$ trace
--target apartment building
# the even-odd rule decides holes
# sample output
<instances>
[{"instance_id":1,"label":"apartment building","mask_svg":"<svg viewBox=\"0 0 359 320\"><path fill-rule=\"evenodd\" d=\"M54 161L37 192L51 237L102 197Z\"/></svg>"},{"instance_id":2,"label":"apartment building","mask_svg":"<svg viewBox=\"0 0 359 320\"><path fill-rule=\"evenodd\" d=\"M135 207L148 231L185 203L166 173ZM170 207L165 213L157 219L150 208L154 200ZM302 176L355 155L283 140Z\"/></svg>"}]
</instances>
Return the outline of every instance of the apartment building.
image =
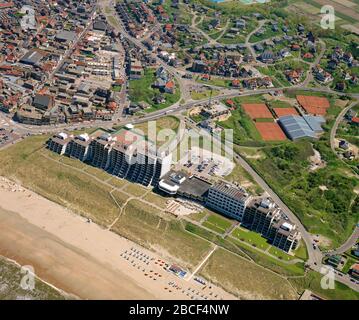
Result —
<instances>
[{"instance_id":1,"label":"apartment building","mask_svg":"<svg viewBox=\"0 0 359 320\"><path fill-rule=\"evenodd\" d=\"M109 164L108 171L121 178L125 178L133 182L147 186L151 185L156 186L159 182L160 178L166 174L170 170L172 161L172 155L159 152L151 142L147 141L140 135L131 131L124 130L116 136L116 142L110 153Z\"/></svg>"},{"instance_id":2,"label":"apartment building","mask_svg":"<svg viewBox=\"0 0 359 320\"><path fill-rule=\"evenodd\" d=\"M94 166L102 169L107 170L108 166L109 166L110 152L112 148L116 142L116 138L108 133L103 133L98 137L92 140L90 144L89 157L89 162Z\"/></svg>"},{"instance_id":3,"label":"apartment building","mask_svg":"<svg viewBox=\"0 0 359 320\"><path fill-rule=\"evenodd\" d=\"M261 234L265 237L269 238L274 236L270 234L273 230L270 229L276 221L280 218L281 210L272 202L268 199L255 199L250 203L246 209L243 217L242 224L251 230Z\"/></svg>"},{"instance_id":4,"label":"apartment building","mask_svg":"<svg viewBox=\"0 0 359 320\"><path fill-rule=\"evenodd\" d=\"M251 198L244 189L238 186L226 183L227 182L220 181L209 189L205 204L210 208L237 220L242 222L243 215L248 202L252 199Z\"/></svg>"},{"instance_id":5,"label":"apartment building","mask_svg":"<svg viewBox=\"0 0 359 320\"><path fill-rule=\"evenodd\" d=\"M96 167L103 169L112 174L120 178L124 178L135 183L141 184L145 186L157 186L161 178L170 171L172 162L172 154L165 152L160 152L150 141L146 141L144 137L134 131L126 130L122 130L114 135L100 130L90 136L85 133L75 137L62 133L54 136L48 142L48 148L53 151L60 154L65 154L69 157L85 161Z\"/></svg>"},{"instance_id":6,"label":"apartment building","mask_svg":"<svg viewBox=\"0 0 359 320\"><path fill-rule=\"evenodd\" d=\"M297 230L296 226L290 222L284 219L282 219L273 225L274 233L274 237L272 241L272 245L277 247L281 249L286 252L290 252L298 247L299 242L301 238L300 234Z\"/></svg>"},{"instance_id":7,"label":"apartment building","mask_svg":"<svg viewBox=\"0 0 359 320\"><path fill-rule=\"evenodd\" d=\"M144 74L144 70L141 61L140 61L136 59L132 59L130 60L129 71L129 76L130 80L134 80L142 78Z\"/></svg>"},{"instance_id":8,"label":"apartment building","mask_svg":"<svg viewBox=\"0 0 359 320\"><path fill-rule=\"evenodd\" d=\"M52 151L61 155L65 154L65 152L69 142L71 141L72 137L68 135L65 133L60 133L56 135L55 135L50 139L49 140L47 144L48 149Z\"/></svg>"},{"instance_id":9,"label":"apartment building","mask_svg":"<svg viewBox=\"0 0 359 320\"><path fill-rule=\"evenodd\" d=\"M271 244L287 252L289 252L296 249L300 239L300 234L297 230L296 225L290 222L289 220L283 212L274 202L269 199L258 198L252 200L248 205L245 210L242 222L242 225L251 230L259 233L264 237L268 239Z\"/></svg>"},{"instance_id":10,"label":"apartment building","mask_svg":"<svg viewBox=\"0 0 359 320\"><path fill-rule=\"evenodd\" d=\"M84 133L77 136L69 142L66 151L66 155L70 156L69 157L83 161L87 160L87 158L89 154L89 148L91 141L91 140L88 134Z\"/></svg>"}]
</instances>

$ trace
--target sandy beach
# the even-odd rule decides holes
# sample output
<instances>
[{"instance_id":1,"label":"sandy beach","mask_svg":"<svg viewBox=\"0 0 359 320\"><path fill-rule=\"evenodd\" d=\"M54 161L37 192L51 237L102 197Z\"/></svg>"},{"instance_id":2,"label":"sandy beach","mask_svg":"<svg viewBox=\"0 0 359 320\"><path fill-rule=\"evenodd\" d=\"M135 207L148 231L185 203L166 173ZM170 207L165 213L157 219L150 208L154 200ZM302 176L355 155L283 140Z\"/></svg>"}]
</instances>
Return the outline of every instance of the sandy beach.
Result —
<instances>
[{"instance_id":1,"label":"sandy beach","mask_svg":"<svg viewBox=\"0 0 359 320\"><path fill-rule=\"evenodd\" d=\"M172 262L163 261L161 257L114 233L104 229L71 212L65 208L11 182L4 178L0 178L0 255L14 260L23 265L32 265L37 276L58 288L83 299L236 299L232 295L213 285L208 284L204 286L193 280L185 280L165 270L164 266Z\"/></svg>"}]
</instances>

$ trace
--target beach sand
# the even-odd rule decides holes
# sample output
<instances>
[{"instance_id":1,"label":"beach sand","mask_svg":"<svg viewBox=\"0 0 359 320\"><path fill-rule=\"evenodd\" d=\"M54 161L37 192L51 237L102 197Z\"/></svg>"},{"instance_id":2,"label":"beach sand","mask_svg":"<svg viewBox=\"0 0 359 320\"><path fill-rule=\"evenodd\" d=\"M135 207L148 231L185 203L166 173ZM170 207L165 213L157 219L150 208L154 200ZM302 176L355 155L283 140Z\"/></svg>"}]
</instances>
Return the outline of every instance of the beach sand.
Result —
<instances>
[{"instance_id":1,"label":"beach sand","mask_svg":"<svg viewBox=\"0 0 359 320\"><path fill-rule=\"evenodd\" d=\"M193 280L187 281L163 269L164 262L170 265L170 261L161 261L161 257L110 231L104 229L93 223L88 223L86 219L75 214L65 208L11 182L4 178L0 178L0 254L16 261L22 265L32 265L37 276L58 288L82 299L176 299L236 299L232 295L213 285L204 287ZM142 255L151 258L142 261ZM132 252L137 250L136 257Z\"/></svg>"}]
</instances>

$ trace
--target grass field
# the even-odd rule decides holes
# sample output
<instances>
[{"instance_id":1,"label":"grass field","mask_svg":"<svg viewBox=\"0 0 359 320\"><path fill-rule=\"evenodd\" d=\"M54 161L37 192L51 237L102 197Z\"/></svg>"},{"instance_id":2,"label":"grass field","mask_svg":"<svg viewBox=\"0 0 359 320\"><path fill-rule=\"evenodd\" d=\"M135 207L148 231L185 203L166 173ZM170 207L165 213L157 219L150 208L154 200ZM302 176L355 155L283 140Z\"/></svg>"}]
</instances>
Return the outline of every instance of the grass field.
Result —
<instances>
[{"instance_id":1,"label":"grass field","mask_svg":"<svg viewBox=\"0 0 359 320\"><path fill-rule=\"evenodd\" d=\"M155 125L156 140L157 146L162 146L167 142L173 139L178 131L180 125L180 121L177 117L173 116L166 116L154 121L154 127ZM143 135L150 140L154 138L149 136L149 128L150 124L147 122L135 125L135 129L142 135ZM161 135L167 132L164 130L171 130L174 132L168 137L162 137Z\"/></svg>"},{"instance_id":2,"label":"grass field","mask_svg":"<svg viewBox=\"0 0 359 320\"><path fill-rule=\"evenodd\" d=\"M75 170L71 167L67 167L48 158L45 156L50 155L58 160L61 158L46 150L42 150L46 137L42 136L34 136L13 146L12 147L0 152L0 175L5 176L9 178L20 182L26 187L53 201L65 206L80 214L90 218L98 224L106 226L112 222L118 215L118 209L110 195L112 188L99 183L94 179L83 173ZM74 163L79 163L75 160L69 159L66 161L74 161Z\"/></svg>"},{"instance_id":3,"label":"grass field","mask_svg":"<svg viewBox=\"0 0 359 320\"><path fill-rule=\"evenodd\" d=\"M231 83L231 81L229 80L212 77L210 80L203 80L198 77L196 80L198 82L204 84L211 85L219 87L229 87L229 86Z\"/></svg>"},{"instance_id":4,"label":"grass field","mask_svg":"<svg viewBox=\"0 0 359 320\"><path fill-rule=\"evenodd\" d=\"M271 247L269 250L269 253L278 258L284 261L290 261L296 258L295 257L290 255L289 255L283 251L275 247Z\"/></svg>"},{"instance_id":5,"label":"grass field","mask_svg":"<svg viewBox=\"0 0 359 320\"><path fill-rule=\"evenodd\" d=\"M105 181L113 178L114 177L103 170L95 167L89 166L87 165L84 170L85 172L89 173L94 176L103 181ZM63 159L66 159L67 163L70 165L73 160L68 158L63 157L61 160L63 163ZM75 161L77 162L76 159Z\"/></svg>"},{"instance_id":6,"label":"grass field","mask_svg":"<svg viewBox=\"0 0 359 320\"><path fill-rule=\"evenodd\" d=\"M267 244L265 239L258 234L251 232L245 238L238 234L238 237L232 235L224 238L221 236L215 234L214 231L223 235L223 229L208 228L211 230L207 230L197 225L188 222L186 225L186 230L195 235L211 242L216 245L226 249L247 259L254 260L257 264L284 276L300 276L304 274L304 262L292 264L285 263L285 260L279 260L259 250L259 249L264 250L269 248L269 244ZM204 228L208 225L203 224ZM247 243L245 239L248 239Z\"/></svg>"},{"instance_id":7,"label":"grass field","mask_svg":"<svg viewBox=\"0 0 359 320\"><path fill-rule=\"evenodd\" d=\"M241 107L237 107L237 109L231 112L231 116L228 120L218 123L224 128L229 129L233 129L233 140L235 144L241 145L245 145L249 142L262 142L262 138L256 128L254 123Z\"/></svg>"},{"instance_id":8,"label":"grass field","mask_svg":"<svg viewBox=\"0 0 359 320\"><path fill-rule=\"evenodd\" d=\"M228 238L228 242L229 241L238 247L249 257L254 260L257 264L275 272L284 276L302 276L304 273L304 263L289 264L281 261L272 257L265 253L258 251L257 248L252 245L242 242L234 238Z\"/></svg>"},{"instance_id":9,"label":"grass field","mask_svg":"<svg viewBox=\"0 0 359 320\"><path fill-rule=\"evenodd\" d=\"M298 248L294 251L295 257L301 259L305 261L308 259L308 254L307 249L303 240L301 240Z\"/></svg>"},{"instance_id":10,"label":"grass field","mask_svg":"<svg viewBox=\"0 0 359 320\"><path fill-rule=\"evenodd\" d=\"M328 109L327 123L324 127L326 133L317 141L302 140L295 142L290 142L281 146L269 146L262 149L266 156L260 159L249 159L255 168L287 204L298 216L311 233L321 234L332 241L326 245L330 247L334 247L344 242L352 232L352 228L358 219L359 213L352 210L352 205L357 196L354 191L359 182L347 174L348 168L340 161L336 157L330 149L329 138L329 131L341 108L336 105L334 97L329 97L332 106ZM316 150L320 152L321 156L327 163L325 168L312 172L308 171L309 165L308 159L313 153L312 143ZM321 191L320 186L327 186L327 191ZM295 92L290 95L295 96Z\"/></svg>"},{"instance_id":11,"label":"grass field","mask_svg":"<svg viewBox=\"0 0 359 320\"><path fill-rule=\"evenodd\" d=\"M323 298L327 299L342 300L359 300L359 293L355 291L350 289L344 285L338 282L335 283L335 290L328 290L322 289L321 284L322 275L313 271L309 271L307 275L303 278L293 278L289 280L297 290L301 294L305 289L309 289L317 294Z\"/></svg>"},{"instance_id":12,"label":"grass field","mask_svg":"<svg viewBox=\"0 0 359 320\"><path fill-rule=\"evenodd\" d=\"M216 214L211 214L202 225L219 233L223 234L231 227L232 223L230 220L220 216Z\"/></svg>"},{"instance_id":13,"label":"grass field","mask_svg":"<svg viewBox=\"0 0 359 320\"><path fill-rule=\"evenodd\" d=\"M208 98L217 96L219 93L219 91L217 90L206 90L201 92L193 91L192 90L191 97L194 100L200 100Z\"/></svg>"},{"instance_id":14,"label":"grass field","mask_svg":"<svg viewBox=\"0 0 359 320\"><path fill-rule=\"evenodd\" d=\"M256 265L238 256L232 254L222 249L218 249L211 257L200 274L206 278L210 278L225 288L229 291L243 299L296 299L297 295L287 281L279 276Z\"/></svg>"},{"instance_id":15,"label":"grass field","mask_svg":"<svg viewBox=\"0 0 359 320\"><path fill-rule=\"evenodd\" d=\"M167 207L167 201L170 200L164 197L159 195L152 192L148 193L147 193L145 197L143 197L143 200L145 200L154 204L155 205L164 209Z\"/></svg>"},{"instance_id":16,"label":"grass field","mask_svg":"<svg viewBox=\"0 0 359 320\"><path fill-rule=\"evenodd\" d=\"M160 94L159 90L151 87L155 81L155 69L146 69L144 76L138 80L130 80L129 100L136 103L144 102L151 106L144 111L147 112L151 112L165 108L179 101L181 95L179 87L176 82L176 92L173 94L164 93L162 94L166 100L164 103L158 104L154 104L153 100L155 96Z\"/></svg>"},{"instance_id":17,"label":"grass field","mask_svg":"<svg viewBox=\"0 0 359 320\"><path fill-rule=\"evenodd\" d=\"M113 177L107 182L116 188L121 188L127 184L128 182L126 180L115 177Z\"/></svg>"},{"instance_id":18,"label":"grass field","mask_svg":"<svg viewBox=\"0 0 359 320\"><path fill-rule=\"evenodd\" d=\"M111 24L115 26L119 26L119 23L117 19L113 16L109 16L108 19L108 20Z\"/></svg>"},{"instance_id":19,"label":"grass field","mask_svg":"<svg viewBox=\"0 0 359 320\"><path fill-rule=\"evenodd\" d=\"M210 250L210 244L206 241L194 236L189 233L185 232L181 222L170 218L166 219L158 215L158 210L148 205L144 206L143 203L137 200L130 200L123 213L120 217L118 221L113 227L113 231L148 248L160 250L166 256L170 255L185 267L192 268L198 264Z\"/></svg>"},{"instance_id":20,"label":"grass field","mask_svg":"<svg viewBox=\"0 0 359 320\"><path fill-rule=\"evenodd\" d=\"M243 169L239 164L237 164L230 174L223 178L227 181L234 183L234 182L238 182L239 183L249 191L254 194L259 195L263 193L263 190L254 180L248 173L248 172Z\"/></svg>"},{"instance_id":21,"label":"grass field","mask_svg":"<svg viewBox=\"0 0 359 320\"><path fill-rule=\"evenodd\" d=\"M288 108L293 107L290 103L283 101L278 100L274 100L267 103L271 106L269 107L276 108Z\"/></svg>"},{"instance_id":22,"label":"grass field","mask_svg":"<svg viewBox=\"0 0 359 320\"><path fill-rule=\"evenodd\" d=\"M244 241L251 245L255 246L260 249L265 250L270 246L267 241L266 239L265 239L259 234L255 232L244 229L240 227L238 227L230 234L234 237L242 241Z\"/></svg>"},{"instance_id":23,"label":"grass field","mask_svg":"<svg viewBox=\"0 0 359 320\"><path fill-rule=\"evenodd\" d=\"M148 193L149 191L149 190L142 186L137 184L130 183L122 189L125 192L130 194L135 197L140 197L145 195L147 191Z\"/></svg>"},{"instance_id":24,"label":"grass field","mask_svg":"<svg viewBox=\"0 0 359 320\"><path fill-rule=\"evenodd\" d=\"M199 222L205 217L210 214L210 211L207 209L205 209L201 212L192 214L188 216L191 220Z\"/></svg>"}]
</instances>

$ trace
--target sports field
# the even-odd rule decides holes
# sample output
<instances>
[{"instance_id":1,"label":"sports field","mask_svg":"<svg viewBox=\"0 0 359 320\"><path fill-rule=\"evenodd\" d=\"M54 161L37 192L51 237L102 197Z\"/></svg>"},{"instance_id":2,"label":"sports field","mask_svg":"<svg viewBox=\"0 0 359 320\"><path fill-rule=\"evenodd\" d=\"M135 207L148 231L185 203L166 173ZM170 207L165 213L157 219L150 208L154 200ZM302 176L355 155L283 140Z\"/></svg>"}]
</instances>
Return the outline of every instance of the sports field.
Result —
<instances>
[{"instance_id":1,"label":"sports field","mask_svg":"<svg viewBox=\"0 0 359 320\"><path fill-rule=\"evenodd\" d=\"M242 104L242 107L247 114L252 118L250 119L271 119L274 117L273 116L266 105L264 104Z\"/></svg>"},{"instance_id":2,"label":"sports field","mask_svg":"<svg viewBox=\"0 0 359 320\"><path fill-rule=\"evenodd\" d=\"M296 109L294 108L274 108L273 110L278 118L285 116L292 115L299 115Z\"/></svg>"},{"instance_id":3,"label":"sports field","mask_svg":"<svg viewBox=\"0 0 359 320\"><path fill-rule=\"evenodd\" d=\"M315 115L326 115L327 111L330 107L330 103L328 99L324 97L299 95L298 94L297 99L298 102L307 113Z\"/></svg>"},{"instance_id":4,"label":"sports field","mask_svg":"<svg viewBox=\"0 0 359 320\"><path fill-rule=\"evenodd\" d=\"M256 122L255 125L257 129L261 135L264 141L282 141L286 140L286 136L278 124L274 122Z\"/></svg>"}]
</instances>

